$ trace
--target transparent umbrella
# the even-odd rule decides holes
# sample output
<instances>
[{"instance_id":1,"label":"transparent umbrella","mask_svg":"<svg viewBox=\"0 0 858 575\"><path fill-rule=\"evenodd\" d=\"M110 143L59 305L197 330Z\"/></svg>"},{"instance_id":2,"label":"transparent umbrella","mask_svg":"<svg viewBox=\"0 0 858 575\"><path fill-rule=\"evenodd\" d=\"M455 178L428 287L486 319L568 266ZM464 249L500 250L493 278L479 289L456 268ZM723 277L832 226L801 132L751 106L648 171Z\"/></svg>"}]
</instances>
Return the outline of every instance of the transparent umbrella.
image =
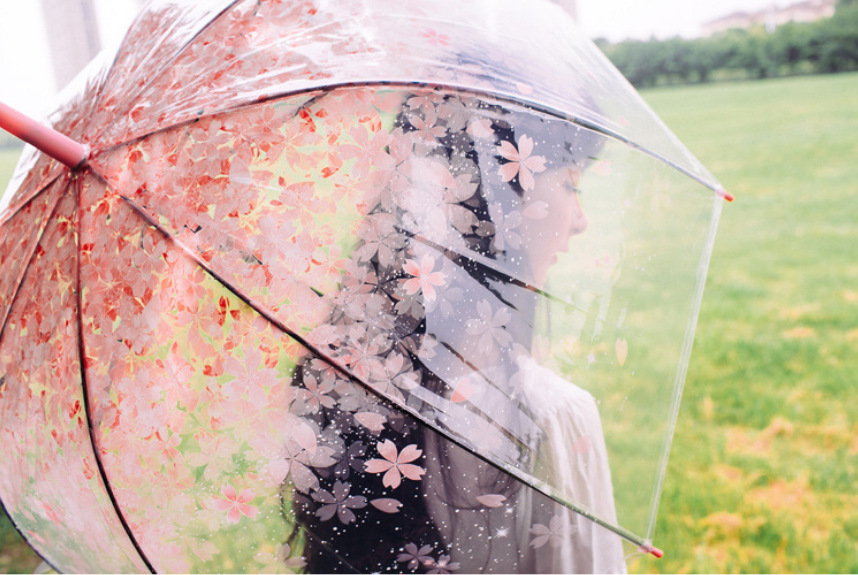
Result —
<instances>
[{"instance_id":1,"label":"transparent umbrella","mask_svg":"<svg viewBox=\"0 0 858 575\"><path fill-rule=\"evenodd\" d=\"M30 545L60 571L181 571L623 571L625 541L642 552L661 554L652 543L657 505L718 217L726 194L560 9L547 2L433 2L430 7L385 0L280 2L255 0L192 2L152 1L132 26L118 53L91 65L42 129L3 106L0 123L37 146L26 150L0 206L0 428L6 453L0 466L0 499Z\"/></svg>"}]
</instances>

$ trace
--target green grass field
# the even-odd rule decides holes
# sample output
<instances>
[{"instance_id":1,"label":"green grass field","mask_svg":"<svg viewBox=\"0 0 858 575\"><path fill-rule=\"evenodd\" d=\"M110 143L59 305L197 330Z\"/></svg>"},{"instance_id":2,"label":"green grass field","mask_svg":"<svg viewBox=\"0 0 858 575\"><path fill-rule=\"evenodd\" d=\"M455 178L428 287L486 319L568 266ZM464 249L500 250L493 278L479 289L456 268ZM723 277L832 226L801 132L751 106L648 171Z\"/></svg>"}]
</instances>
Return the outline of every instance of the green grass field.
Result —
<instances>
[{"instance_id":1,"label":"green grass field","mask_svg":"<svg viewBox=\"0 0 858 575\"><path fill-rule=\"evenodd\" d=\"M858 105L858 74L676 88L644 92L645 98L688 147L738 199L725 208L712 261L661 505L655 543L666 551L664 559L632 559L630 569L637 572L858 572L858 385L858 260ZM31 572L39 560L23 551L5 517L0 523L0 572ZM0 189L5 188L16 158L14 153L0 151Z\"/></svg>"},{"instance_id":2,"label":"green grass field","mask_svg":"<svg viewBox=\"0 0 858 575\"><path fill-rule=\"evenodd\" d=\"M858 111L855 101L858 74L655 90L643 94L653 108L738 200L724 209L710 269L661 506L655 541L668 552L662 561L642 561L632 565L637 571L690 572L858 572L858 491L858 358L854 352L858 343Z\"/></svg>"}]
</instances>

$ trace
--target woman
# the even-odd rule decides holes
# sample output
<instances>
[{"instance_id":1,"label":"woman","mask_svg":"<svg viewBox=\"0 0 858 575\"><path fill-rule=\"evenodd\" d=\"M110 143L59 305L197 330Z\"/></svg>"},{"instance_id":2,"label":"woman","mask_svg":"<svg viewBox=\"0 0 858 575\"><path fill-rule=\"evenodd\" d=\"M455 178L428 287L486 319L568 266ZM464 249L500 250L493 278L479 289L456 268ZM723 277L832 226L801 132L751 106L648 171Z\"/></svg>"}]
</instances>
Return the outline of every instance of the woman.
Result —
<instances>
[{"instance_id":1,"label":"woman","mask_svg":"<svg viewBox=\"0 0 858 575\"><path fill-rule=\"evenodd\" d=\"M295 485L294 508L304 539L309 571L533 572L625 571L619 538L526 485L520 478L541 480L605 520L615 520L609 473L596 404L587 393L544 368L531 357L535 309L552 264L587 223L576 198L579 176L598 149L597 137L583 129L517 107L456 91L402 91L403 111L394 119L387 150L393 162L377 176L376 197L360 229L347 276L328 323L320 328L326 357L307 360L295 378L308 406L302 416L313 416L325 458L303 462L312 476ZM332 362L373 390L344 377ZM503 468L520 470L518 479Z\"/></svg>"}]
</instances>

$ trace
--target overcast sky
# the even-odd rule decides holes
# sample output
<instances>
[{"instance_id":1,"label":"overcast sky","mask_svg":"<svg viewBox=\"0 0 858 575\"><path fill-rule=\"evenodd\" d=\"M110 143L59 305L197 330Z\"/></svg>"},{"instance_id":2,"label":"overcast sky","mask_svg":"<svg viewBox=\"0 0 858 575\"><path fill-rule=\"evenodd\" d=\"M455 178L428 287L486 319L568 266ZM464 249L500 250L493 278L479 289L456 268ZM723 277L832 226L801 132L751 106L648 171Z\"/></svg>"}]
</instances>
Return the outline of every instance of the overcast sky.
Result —
<instances>
[{"instance_id":1,"label":"overcast sky","mask_svg":"<svg viewBox=\"0 0 858 575\"><path fill-rule=\"evenodd\" d=\"M773 3L782 5L789 4L789 0L774 2L770 0L578 0L579 24L591 38L604 37L616 41L626 38L672 37L677 35L692 37L697 34L701 23L738 10L748 11L761 9ZM48 109L56 91L47 48L47 39L42 21L40 0L0 0L0 100L31 115L38 115ZM135 13L138 0L95 0L103 46L118 43Z\"/></svg>"}]
</instances>

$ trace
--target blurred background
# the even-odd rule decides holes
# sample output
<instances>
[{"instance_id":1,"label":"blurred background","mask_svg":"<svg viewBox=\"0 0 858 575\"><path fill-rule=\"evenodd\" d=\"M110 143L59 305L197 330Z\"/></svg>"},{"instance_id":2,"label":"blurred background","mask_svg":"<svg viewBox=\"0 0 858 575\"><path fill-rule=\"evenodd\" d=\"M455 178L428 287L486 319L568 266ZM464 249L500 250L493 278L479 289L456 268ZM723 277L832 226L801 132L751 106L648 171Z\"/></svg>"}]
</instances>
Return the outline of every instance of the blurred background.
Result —
<instances>
[{"instance_id":1,"label":"blurred background","mask_svg":"<svg viewBox=\"0 0 858 575\"><path fill-rule=\"evenodd\" d=\"M858 0L809 0L798 2L759 0L648 0L557 0L637 88L662 119L738 200L724 209L713 255L660 510L655 543L666 551L664 559L635 558L628 565L632 572L803 572L858 573L858 380L858 167ZM117 45L143 2L138 0L0 0L0 100L35 117L48 113L56 95L97 52ZM41 564L4 515L0 514L0 572L31 572ZM20 153L19 143L0 132L0 190L5 189Z\"/></svg>"}]
</instances>

